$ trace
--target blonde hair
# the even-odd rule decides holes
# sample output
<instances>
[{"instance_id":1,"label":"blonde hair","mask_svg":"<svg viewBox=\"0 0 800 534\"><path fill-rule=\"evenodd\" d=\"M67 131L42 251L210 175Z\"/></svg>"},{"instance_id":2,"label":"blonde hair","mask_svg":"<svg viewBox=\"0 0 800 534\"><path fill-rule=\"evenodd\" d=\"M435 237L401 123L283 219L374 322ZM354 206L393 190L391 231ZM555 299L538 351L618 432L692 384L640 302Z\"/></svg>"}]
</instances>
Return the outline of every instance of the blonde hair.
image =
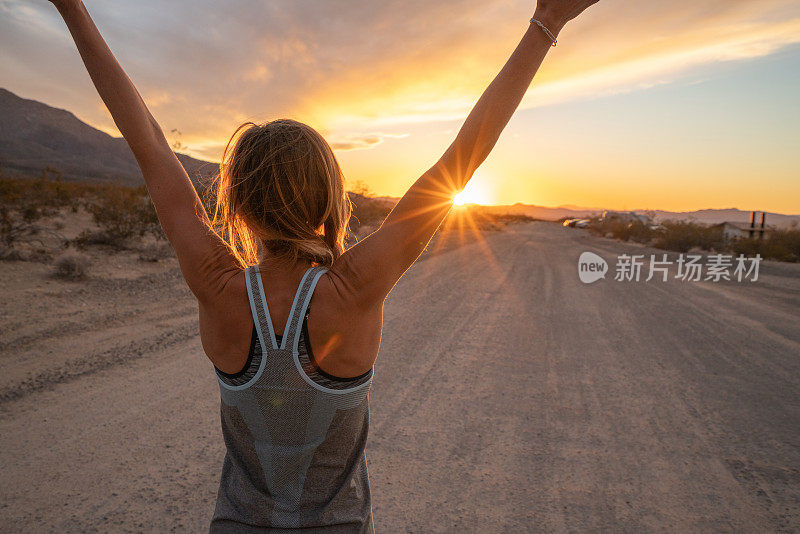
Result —
<instances>
[{"instance_id":1,"label":"blonde hair","mask_svg":"<svg viewBox=\"0 0 800 534\"><path fill-rule=\"evenodd\" d=\"M279 119L259 125L249 122L242 125L234 132L224 151L219 173L210 190L214 205L212 227L229 246L239 263L244 267L259 262L258 247L260 243L273 256L292 262L302 259L329 266L343 253L345 235L352 208L344 187L344 179L338 162L330 146L320 134L308 125L289 119Z\"/></svg>"}]
</instances>

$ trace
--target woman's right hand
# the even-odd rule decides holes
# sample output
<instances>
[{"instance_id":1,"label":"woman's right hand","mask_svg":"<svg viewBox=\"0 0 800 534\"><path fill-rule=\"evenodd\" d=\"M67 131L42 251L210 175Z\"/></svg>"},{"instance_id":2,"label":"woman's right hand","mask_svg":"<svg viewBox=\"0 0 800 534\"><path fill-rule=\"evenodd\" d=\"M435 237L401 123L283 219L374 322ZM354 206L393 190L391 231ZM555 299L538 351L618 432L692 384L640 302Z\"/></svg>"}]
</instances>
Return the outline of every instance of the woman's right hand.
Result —
<instances>
[{"instance_id":1,"label":"woman's right hand","mask_svg":"<svg viewBox=\"0 0 800 534\"><path fill-rule=\"evenodd\" d=\"M598 2L598 0L538 0L534 17L547 27L552 32L556 34L561 30L566 23L575 18L592 5Z\"/></svg>"}]
</instances>

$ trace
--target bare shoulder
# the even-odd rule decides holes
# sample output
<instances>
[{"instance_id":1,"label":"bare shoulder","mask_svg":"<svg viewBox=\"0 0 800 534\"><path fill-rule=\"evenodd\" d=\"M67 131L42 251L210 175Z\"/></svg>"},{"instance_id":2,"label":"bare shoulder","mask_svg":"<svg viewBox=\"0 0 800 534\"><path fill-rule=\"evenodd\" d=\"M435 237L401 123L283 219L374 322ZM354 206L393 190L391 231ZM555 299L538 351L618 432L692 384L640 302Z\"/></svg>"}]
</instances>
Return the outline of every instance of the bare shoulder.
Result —
<instances>
[{"instance_id":1,"label":"bare shoulder","mask_svg":"<svg viewBox=\"0 0 800 534\"><path fill-rule=\"evenodd\" d=\"M322 291L328 294L329 297L333 298L343 306L348 307L360 306L362 298L358 291L359 285L359 273L352 260L352 256L348 251L343 255L331 266L320 280L319 285L323 286Z\"/></svg>"},{"instance_id":2,"label":"bare shoulder","mask_svg":"<svg viewBox=\"0 0 800 534\"><path fill-rule=\"evenodd\" d=\"M382 327L383 301L377 301L367 305L358 295L349 279L335 268L331 268L319 281L312 297L308 322L310 340L315 356L321 368L331 375L342 377L358 376L369 370L374 364L379 351Z\"/></svg>"},{"instance_id":3,"label":"bare shoulder","mask_svg":"<svg viewBox=\"0 0 800 534\"><path fill-rule=\"evenodd\" d=\"M235 372L240 369L246 359L252 325L252 319L245 281L245 273L243 270L237 273L232 273L224 285L214 293L213 300L199 300L199 321L201 342L205 353L212 363L225 372Z\"/></svg>"},{"instance_id":4,"label":"bare shoulder","mask_svg":"<svg viewBox=\"0 0 800 534\"><path fill-rule=\"evenodd\" d=\"M392 268L382 268L381 258L390 257L393 248L380 239L379 232L375 232L349 249L336 260L327 273L330 285L337 293L340 300L349 306L364 310L381 306L396 280L396 276Z\"/></svg>"},{"instance_id":5,"label":"bare shoulder","mask_svg":"<svg viewBox=\"0 0 800 534\"><path fill-rule=\"evenodd\" d=\"M327 325L324 329L331 332L356 329L360 326L357 322L363 317L365 306L354 285L352 280L334 267L332 267L324 274L320 278L314 291L309 309L314 315L315 325L319 327L320 323Z\"/></svg>"},{"instance_id":6,"label":"bare shoulder","mask_svg":"<svg viewBox=\"0 0 800 534\"><path fill-rule=\"evenodd\" d=\"M242 269L229 272L213 293L213 296L205 307L211 312L218 312L222 315L225 315L232 311L237 311L237 308L242 308L243 296L245 303L247 302L246 271ZM201 309L205 305L201 301Z\"/></svg>"}]
</instances>

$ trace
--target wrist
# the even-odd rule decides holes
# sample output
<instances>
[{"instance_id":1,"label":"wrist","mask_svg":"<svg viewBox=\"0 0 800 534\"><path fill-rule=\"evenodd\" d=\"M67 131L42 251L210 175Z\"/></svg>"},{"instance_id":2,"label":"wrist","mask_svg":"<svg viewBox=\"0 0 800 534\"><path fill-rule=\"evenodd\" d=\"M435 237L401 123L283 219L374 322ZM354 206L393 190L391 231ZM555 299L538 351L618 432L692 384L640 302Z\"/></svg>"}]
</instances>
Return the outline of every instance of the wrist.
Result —
<instances>
[{"instance_id":1,"label":"wrist","mask_svg":"<svg viewBox=\"0 0 800 534\"><path fill-rule=\"evenodd\" d=\"M51 0L51 2L62 15L65 15L74 10L82 5L82 0Z\"/></svg>"},{"instance_id":2,"label":"wrist","mask_svg":"<svg viewBox=\"0 0 800 534\"><path fill-rule=\"evenodd\" d=\"M533 16L533 18L541 22L555 37L559 34L565 23L561 21L546 10L537 8Z\"/></svg>"}]
</instances>

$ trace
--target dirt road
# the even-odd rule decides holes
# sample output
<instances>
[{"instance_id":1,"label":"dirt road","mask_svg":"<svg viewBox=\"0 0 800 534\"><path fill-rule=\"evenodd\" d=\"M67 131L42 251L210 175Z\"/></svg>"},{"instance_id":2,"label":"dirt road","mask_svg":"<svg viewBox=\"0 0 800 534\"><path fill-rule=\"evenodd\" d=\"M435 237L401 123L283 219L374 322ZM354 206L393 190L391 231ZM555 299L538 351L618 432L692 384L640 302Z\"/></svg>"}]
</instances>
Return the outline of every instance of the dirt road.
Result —
<instances>
[{"instance_id":1,"label":"dirt road","mask_svg":"<svg viewBox=\"0 0 800 534\"><path fill-rule=\"evenodd\" d=\"M384 337L371 391L371 436L367 451L376 528L379 532L664 531L791 531L800 529L800 265L762 264L758 282L615 282L612 275L589 286L578 281L577 261L581 251L594 251L612 264L620 253L651 254L652 250L588 236L584 231L532 222L485 234L487 238L419 261L396 288L386 305ZM0 289L6 298L0 309L0 530L10 532L205 531L212 511L223 454L218 418L218 386L196 335L196 308L177 271L152 268L135 276L113 276L70 285L47 281L34 264L5 265ZM122 272L113 265L104 265L108 274Z\"/></svg>"}]
</instances>

